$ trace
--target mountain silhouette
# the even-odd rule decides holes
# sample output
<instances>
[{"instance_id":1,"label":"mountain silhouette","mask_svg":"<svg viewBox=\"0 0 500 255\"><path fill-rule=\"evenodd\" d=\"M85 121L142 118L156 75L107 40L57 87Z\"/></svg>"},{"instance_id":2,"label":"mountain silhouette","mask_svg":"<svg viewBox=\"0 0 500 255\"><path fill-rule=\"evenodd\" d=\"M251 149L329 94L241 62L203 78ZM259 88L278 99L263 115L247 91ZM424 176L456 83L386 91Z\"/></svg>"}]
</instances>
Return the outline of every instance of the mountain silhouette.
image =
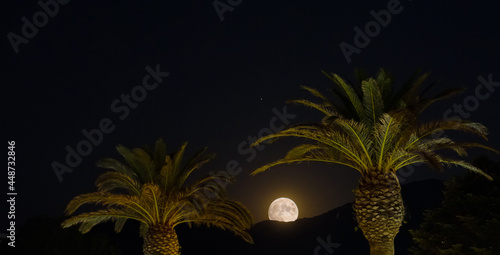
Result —
<instances>
[{"instance_id":1,"label":"mountain silhouette","mask_svg":"<svg viewBox=\"0 0 500 255\"><path fill-rule=\"evenodd\" d=\"M189 229L189 227L183 226L178 229L183 255L198 254L221 254L265 255L288 254L315 254L322 255L329 254L356 255L369 254L369 246L360 229L357 229L351 202L323 214L310 218L302 218L292 222L279 222L267 220L256 224L250 231L254 239L254 245L247 244L229 232L216 229L204 228ZM412 244L412 239L408 230L417 228L422 221L424 210L438 207L442 200L443 181L433 179L410 183L402 186L402 193L405 204L405 222L395 240L396 253L401 255L408 254L408 249Z\"/></svg>"}]
</instances>

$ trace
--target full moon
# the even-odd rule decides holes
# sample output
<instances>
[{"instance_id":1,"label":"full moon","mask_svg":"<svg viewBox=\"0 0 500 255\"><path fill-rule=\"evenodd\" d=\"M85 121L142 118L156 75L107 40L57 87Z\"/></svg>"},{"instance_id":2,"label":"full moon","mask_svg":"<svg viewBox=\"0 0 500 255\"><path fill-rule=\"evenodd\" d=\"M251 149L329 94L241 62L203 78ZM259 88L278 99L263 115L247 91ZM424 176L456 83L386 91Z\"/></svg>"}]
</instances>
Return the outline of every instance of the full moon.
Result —
<instances>
[{"instance_id":1,"label":"full moon","mask_svg":"<svg viewBox=\"0 0 500 255\"><path fill-rule=\"evenodd\" d=\"M282 197L277 199L272 202L269 208L268 215L270 220L274 220L284 222L288 222L295 221L298 217L298 208L294 201L288 198Z\"/></svg>"}]
</instances>

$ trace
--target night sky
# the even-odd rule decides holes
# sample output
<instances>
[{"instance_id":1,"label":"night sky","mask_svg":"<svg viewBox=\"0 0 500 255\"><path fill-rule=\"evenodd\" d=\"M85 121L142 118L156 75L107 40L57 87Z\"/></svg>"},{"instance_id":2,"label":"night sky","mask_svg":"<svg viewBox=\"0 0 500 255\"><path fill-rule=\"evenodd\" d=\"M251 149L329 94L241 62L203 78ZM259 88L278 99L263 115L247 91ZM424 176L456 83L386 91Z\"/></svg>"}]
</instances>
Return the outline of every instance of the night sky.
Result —
<instances>
[{"instance_id":1,"label":"night sky","mask_svg":"<svg viewBox=\"0 0 500 255\"><path fill-rule=\"evenodd\" d=\"M1 72L4 141L16 140L16 182L18 223L41 214L60 215L73 196L95 190L94 179L105 170L95 167L97 159L119 156L114 148L119 143L131 148L155 143L156 138L164 138L170 151L174 151L185 141L189 141L188 154L193 153L205 146L218 157L192 177L198 177L225 169L228 163L237 164L243 169L229 188L229 197L240 201L249 208L257 222L267 219L267 207L276 198L284 196L293 199L299 207L299 218L316 216L353 200L352 190L357 186L357 171L335 165L315 164L283 165L253 177L249 174L259 166L283 156L289 147L301 140L286 139L269 145L253 154L248 145L253 138L272 130L298 123L319 120L320 115L309 109L284 103L289 99L312 98L299 85L306 85L325 91L332 84L320 71L334 72L352 81L354 68L364 68L373 76L380 67L390 70L398 87L417 69L432 73L428 82L438 81L434 94L446 88L465 86L467 90L457 97L435 105L424 115L424 119L441 119L448 109L455 111L454 105L465 105L462 112L450 113L485 124L491 132L487 145L500 149L500 125L498 109L500 83L500 4L496 1L354 1L288 1L281 3L266 1L77 1L59 0L57 12L51 5L52 15L39 14L44 9L35 1L6 0L1 3ZM52 167L55 161L66 165L67 146L76 149L78 143L86 139L81 130L90 131L106 124L108 131L89 154L59 180ZM403 183L429 178L446 178L463 172L459 169L451 169L444 174L432 172L427 166L419 166L414 173L405 175ZM372 24L371 37L357 48L357 53L348 54L349 63L339 44L356 47L356 27L365 32L366 24ZM389 13L393 12L384 26L377 23L372 13ZM36 32L24 27L25 21L33 22L33 15L38 18ZM482 85L478 76L491 83L490 90ZM152 73L146 82L149 90L143 89L143 78ZM467 160L471 161L479 152L473 152Z\"/></svg>"}]
</instances>

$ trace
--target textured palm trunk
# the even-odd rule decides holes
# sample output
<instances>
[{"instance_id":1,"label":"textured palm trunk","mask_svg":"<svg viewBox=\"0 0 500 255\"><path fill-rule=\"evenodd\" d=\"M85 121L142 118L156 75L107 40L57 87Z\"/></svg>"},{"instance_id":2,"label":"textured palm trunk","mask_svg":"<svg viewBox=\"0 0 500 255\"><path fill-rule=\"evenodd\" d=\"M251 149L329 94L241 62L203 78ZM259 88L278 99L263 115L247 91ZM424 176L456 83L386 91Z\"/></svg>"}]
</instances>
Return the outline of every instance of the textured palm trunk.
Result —
<instances>
[{"instance_id":1,"label":"textured palm trunk","mask_svg":"<svg viewBox=\"0 0 500 255\"><path fill-rule=\"evenodd\" d=\"M174 229L168 226L160 225L151 226L144 237L144 241L143 248L144 255L180 255L180 247L177 235Z\"/></svg>"},{"instance_id":2,"label":"textured palm trunk","mask_svg":"<svg viewBox=\"0 0 500 255\"><path fill-rule=\"evenodd\" d=\"M365 237L369 241L371 255L394 255L394 239L402 223L404 215L404 209L400 186L397 177L394 173L383 173L380 171L374 170L364 175L360 178L359 185L355 193L355 202L353 208L355 212L357 222Z\"/></svg>"}]
</instances>

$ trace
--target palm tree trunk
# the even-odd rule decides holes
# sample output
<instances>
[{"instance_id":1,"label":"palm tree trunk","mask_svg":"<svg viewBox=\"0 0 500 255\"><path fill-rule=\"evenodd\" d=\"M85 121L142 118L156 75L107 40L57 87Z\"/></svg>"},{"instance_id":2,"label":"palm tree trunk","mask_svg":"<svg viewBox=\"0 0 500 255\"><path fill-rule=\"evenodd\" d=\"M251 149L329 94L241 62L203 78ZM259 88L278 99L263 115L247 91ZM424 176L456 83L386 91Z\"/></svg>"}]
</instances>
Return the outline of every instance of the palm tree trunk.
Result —
<instances>
[{"instance_id":1,"label":"palm tree trunk","mask_svg":"<svg viewBox=\"0 0 500 255\"><path fill-rule=\"evenodd\" d=\"M391 241L387 241L386 243L369 243L370 247L370 254L373 255L393 255L395 254L394 247L394 243L391 239Z\"/></svg>"},{"instance_id":2,"label":"palm tree trunk","mask_svg":"<svg viewBox=\"0 0 500 255\"><path fill-rule=\"evenodd\" d=\"M362 175L360 179L358 187L355 193L355 202L353 208L355 212L357 222L365 237L368 241L370 245L370 255L394 255L394 239L403 221L404 213L403 201L401 195L401 188L397 176L393 173L384 173L378 170L374 170Z\"/></svg>"},{"instance_id":3,"label":"palm tree trunk","mask_svg":"<svg viewBox=\"0 0 500 255\"><path fill-rule=\"evenodd\" d=\"M180 255L180 247L177 235L174 229L168 226L162 225L157 225L153 226L150 226L144 238L143 251L145 255Z\"/></svg>"}]
</instances>

